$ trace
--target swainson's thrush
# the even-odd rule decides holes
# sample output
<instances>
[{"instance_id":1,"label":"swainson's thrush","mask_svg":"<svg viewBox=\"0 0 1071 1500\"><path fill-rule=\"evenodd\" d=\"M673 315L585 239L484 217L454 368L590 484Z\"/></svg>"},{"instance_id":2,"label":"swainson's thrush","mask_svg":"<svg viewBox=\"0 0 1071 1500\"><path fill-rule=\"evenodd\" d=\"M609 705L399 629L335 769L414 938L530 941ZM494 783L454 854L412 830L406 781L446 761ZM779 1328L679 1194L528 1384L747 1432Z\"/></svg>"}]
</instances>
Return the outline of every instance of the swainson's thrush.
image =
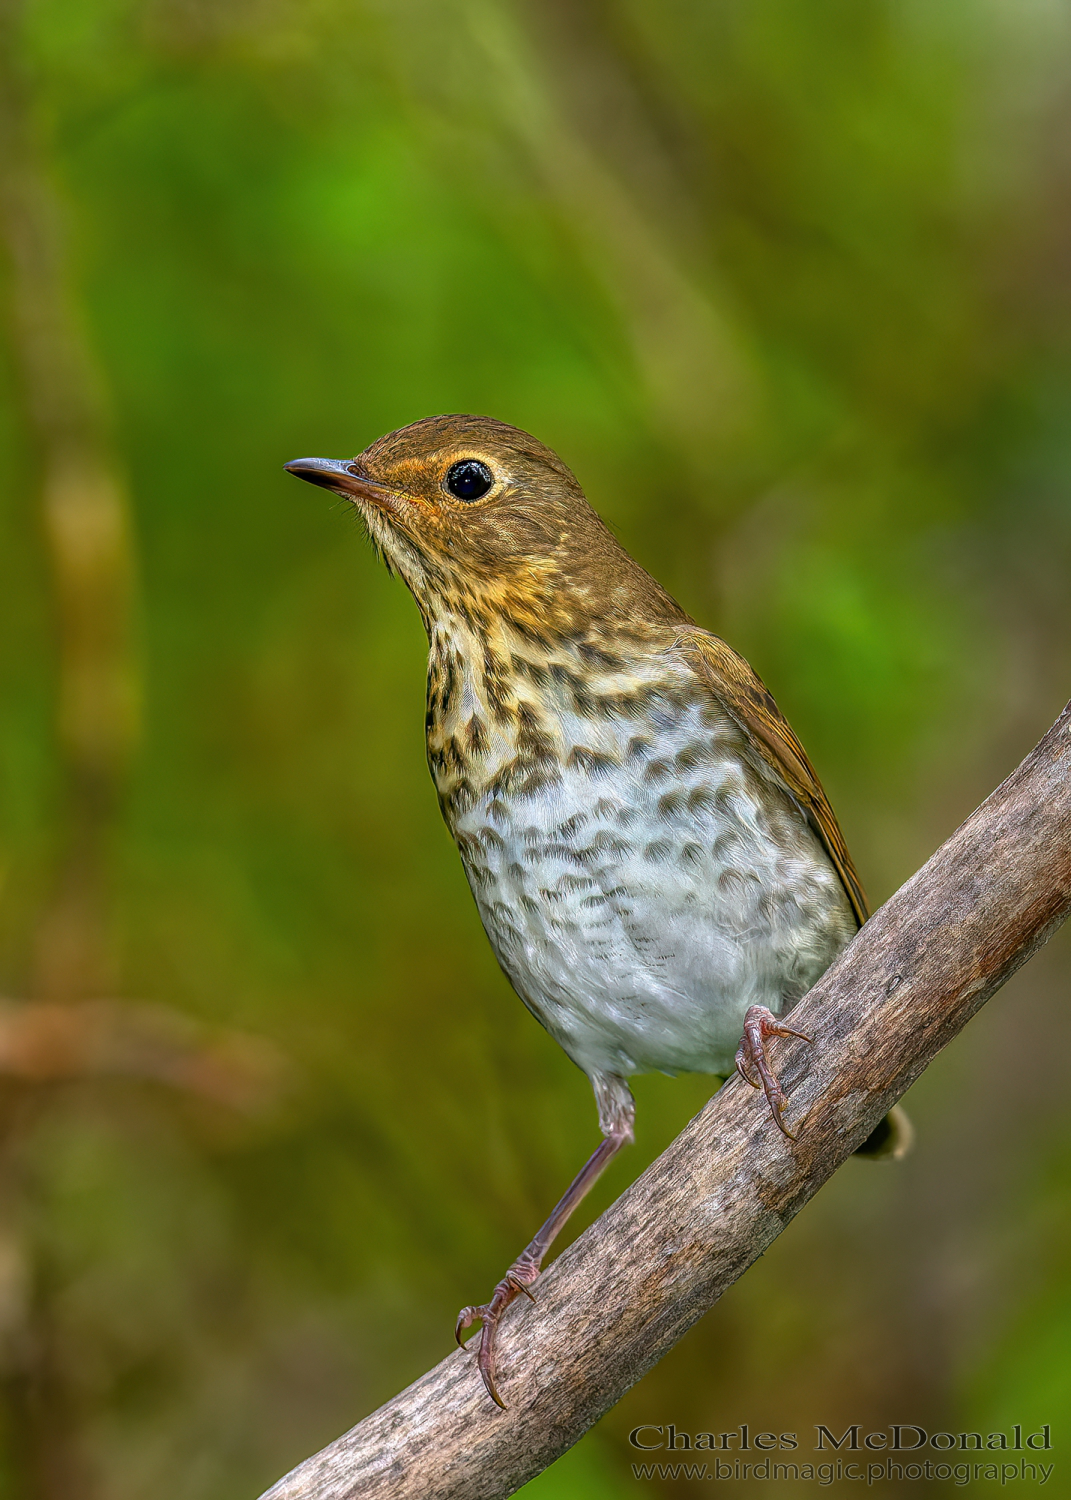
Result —
<instances>
[{"instance_id":1,"label":"swainson's thrush","mask_svg":"<svg viewBox=\"0 0 1071 1500\"><path fill-rule=\"evenodd\" d=\"M778 1019L811 987L866 918L866 899L830 805L797 738L758 677L724 642L704 630L628 555L592 509L572 473L551 449L517 429L482 416L431 417L379 439L354 460L300 459L287 470L354 502L385 561L406 582L421 612L430 644L426 728L429 765L484 925L502 968L525 1004L591 1080L604 1139L485 1305L463 1309L456 1330L482 1322L478 1367L495 1402L495 1330L506 1307L535 1281L552 1240L608 1161L632 1136L634 1105L626 1078L646 1071L756 1074L780 1129L786 1099L764 1053L767 1036L801 1035ZM898 1129L885 1122L867 1144L876 1155L898 1144Z\"/></svg>"}]
</instances>

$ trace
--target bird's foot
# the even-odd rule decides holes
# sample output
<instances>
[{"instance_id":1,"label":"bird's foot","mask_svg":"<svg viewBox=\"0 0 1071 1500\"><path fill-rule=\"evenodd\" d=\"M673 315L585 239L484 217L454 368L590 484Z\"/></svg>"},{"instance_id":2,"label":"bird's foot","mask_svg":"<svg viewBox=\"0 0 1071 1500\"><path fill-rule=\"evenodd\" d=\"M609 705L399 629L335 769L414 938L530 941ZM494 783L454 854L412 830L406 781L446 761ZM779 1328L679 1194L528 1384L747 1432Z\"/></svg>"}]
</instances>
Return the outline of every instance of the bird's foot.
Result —
<instances>
[{"instance_id":1,"label":"bird's foot","mask_svg":"<svg viewBox=\"0 0 1071 1500\"><path fill-rule=\"evenodd\" d=\"M745 1015L743 1036L735 1058L736 1068L742 1078L753 1087L763 1089L775 1123L788 1138L796 1139L783 1122L782 1114L787 1104L787 1099L776 1076L767 1061L765 1049L766 1039L772 1036L796 1037L811 1043L813 1038L802 1032L785 1026L765 1006L750 1006ZM749 1075L750 1066L759 1074L759 1082Z\"/></svg>"},{"instance_id":2,"label":"bird's foot","mask_svg":"<svg viewBox=\"0 0 1071 1500\"><path fill-rule=\"evenodd\" d=\"M505 1404L498 1393L495 1382L495 1348L498 1325L504 1313L517 1296L522 1294L535 1301L529 1288L540 1274L538 1265L521 1258L513 1264L495 1288L489 1304L462 1308L455 1327L455 1337L459 1345L463 1345L462 1331L478 1321L482 1324L477 1355L477 1365L487 1392L495 1403L504 1410Z\"/></svg>"}]
</instances>

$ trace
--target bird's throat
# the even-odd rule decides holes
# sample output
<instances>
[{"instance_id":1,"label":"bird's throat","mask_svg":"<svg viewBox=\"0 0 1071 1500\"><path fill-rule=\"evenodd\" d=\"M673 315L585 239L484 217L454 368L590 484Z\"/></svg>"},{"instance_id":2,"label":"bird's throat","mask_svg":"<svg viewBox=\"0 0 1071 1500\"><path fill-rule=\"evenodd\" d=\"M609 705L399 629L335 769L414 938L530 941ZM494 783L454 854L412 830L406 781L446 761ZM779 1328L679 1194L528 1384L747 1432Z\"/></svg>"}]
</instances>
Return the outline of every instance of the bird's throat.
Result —
<instances>
[{"instance_id":1,"label":"bird's throat","mask_svg":"<svg viewBox=\"0 0 1071 1500\"><path fill-rule=\"evenodd\" d=\"M660 703L679 702L691 692L688 673L663 649L672 645L673 631L659 630L537 634L504 617L481 618L471 613L445 612L431 623L426 726L429 764L448 824L454 829L458 817L479 798L498 794L531 795L551 785L571 764L611 765L621 759L633 731L642 735Z\"/></svg>"}]
</instances>

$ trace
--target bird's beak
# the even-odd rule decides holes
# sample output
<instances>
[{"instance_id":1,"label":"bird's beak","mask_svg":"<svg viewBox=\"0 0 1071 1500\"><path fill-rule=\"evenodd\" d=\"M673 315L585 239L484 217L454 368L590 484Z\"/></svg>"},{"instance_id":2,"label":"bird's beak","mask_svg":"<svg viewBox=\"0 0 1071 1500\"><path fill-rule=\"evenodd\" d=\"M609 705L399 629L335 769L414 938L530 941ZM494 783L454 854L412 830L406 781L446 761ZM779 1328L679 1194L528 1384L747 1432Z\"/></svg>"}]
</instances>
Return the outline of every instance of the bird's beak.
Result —
<instances>
[{"instance_id":1,"label":"bird's beak","mask_svg":"<svg viewBox=\"0 0 1071 1500\"><path fill-rule=\"evenodd\" d=\"M284 465L286 471L308 482L326 488L348 499L365 500L389 510L390 487L369 478L354 461L338 460L311 457L294 460Z\"/></svg>"}]
</instances>

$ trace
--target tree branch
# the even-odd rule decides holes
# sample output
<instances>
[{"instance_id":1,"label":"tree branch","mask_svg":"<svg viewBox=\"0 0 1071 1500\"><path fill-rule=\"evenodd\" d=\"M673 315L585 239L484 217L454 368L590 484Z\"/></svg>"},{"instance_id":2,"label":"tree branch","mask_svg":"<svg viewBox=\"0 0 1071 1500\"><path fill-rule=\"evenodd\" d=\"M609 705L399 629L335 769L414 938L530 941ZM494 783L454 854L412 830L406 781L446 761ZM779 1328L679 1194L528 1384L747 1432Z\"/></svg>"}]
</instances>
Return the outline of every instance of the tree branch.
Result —
<instances>
[{"instance_id":1,"label":"tree branch","mask_svg":"<svg viewBox=\"0 0 1071 1500\"><path fill-rule=\"evenodd\" d=\"M538 1304L517 1303L500 1331L498 1361L505 1413L490 1403L468 1352L456 1351L399 1395L277 1483L262 1500L491 1500L511 1494L565 1451L654 1364L755 1260L984 1002L1045 942L1071 909L1071 704L1024 762L863 928L850 946L792 1013L817 1044L785 1043L777 1061L790 1099L787 1119L798 1140L785 1140L762 1101L739 1079L730 1080L643 1176L566 1251L538 1283Z\"/></svg>"}]
</instances>

